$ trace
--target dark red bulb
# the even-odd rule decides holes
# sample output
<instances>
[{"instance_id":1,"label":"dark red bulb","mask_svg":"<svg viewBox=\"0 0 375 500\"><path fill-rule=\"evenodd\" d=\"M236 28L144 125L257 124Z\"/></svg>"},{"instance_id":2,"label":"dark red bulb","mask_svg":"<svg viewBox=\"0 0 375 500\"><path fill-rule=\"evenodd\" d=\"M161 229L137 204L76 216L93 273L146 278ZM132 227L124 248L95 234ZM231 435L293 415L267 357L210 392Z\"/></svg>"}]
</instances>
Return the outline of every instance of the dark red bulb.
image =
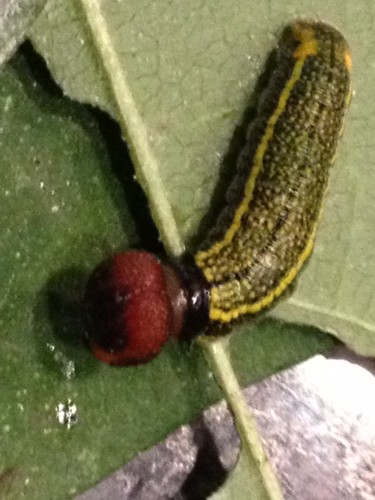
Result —
<instances>
[{"instance_id":1,"label":"dark red bulb","mask_svg":"<svg viewBox=\"0 0 375 500\"><path fill-rule=\"evenodd\" d=\"M191 264L182 266L164 265L152 254L142 251L129 251L111 257L96 268L87 285L85 297L85 307L87 315L88 340L93 354L100 360L112 365L127 365L145 363L156 356L169 336L180 339L183 331L195 334L208 322L208 288L203 276L196 266Z\"/></svg>"},{"instance_id":2,"label":"dark red bulb","mask_svg":"<svg viewBox=\"0 0 375 500\"><path fill-rule=\"evenodd\" d=\"M155 357L169 336L172 320L172 307L167 291L164 269L159 260L152 254L141 251L132 251L115 255L103 263L95 270L88 283L86 291L85 303L88 319L88 336L92 352L100 360L113 365L125 365L143 363Z\"/></svg>"}]
</instances>

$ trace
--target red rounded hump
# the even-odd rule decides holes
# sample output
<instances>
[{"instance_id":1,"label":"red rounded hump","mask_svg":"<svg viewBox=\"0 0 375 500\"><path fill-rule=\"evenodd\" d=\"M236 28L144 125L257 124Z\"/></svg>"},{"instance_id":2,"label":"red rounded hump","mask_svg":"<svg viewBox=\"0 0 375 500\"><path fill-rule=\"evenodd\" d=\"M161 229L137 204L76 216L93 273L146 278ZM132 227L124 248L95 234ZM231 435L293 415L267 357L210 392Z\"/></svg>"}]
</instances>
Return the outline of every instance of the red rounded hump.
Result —
<instances>
[{"instance_id":1,"label":"red rounded hump","mask_svg":"<svg viewBox=\"0 0 375 500\"><path fill-rule=\"evenodd\" d=\"M154 255L143 251L131 251L114 255L97 267L88 282L85 297L85 305L88 317L88 336L91 349L94 355L100 360L109 364L121 366L144 363L155 357L168 338L172 319L172 312L166 285L166 280L162 264Z\"/></svg>"}]
</instances>

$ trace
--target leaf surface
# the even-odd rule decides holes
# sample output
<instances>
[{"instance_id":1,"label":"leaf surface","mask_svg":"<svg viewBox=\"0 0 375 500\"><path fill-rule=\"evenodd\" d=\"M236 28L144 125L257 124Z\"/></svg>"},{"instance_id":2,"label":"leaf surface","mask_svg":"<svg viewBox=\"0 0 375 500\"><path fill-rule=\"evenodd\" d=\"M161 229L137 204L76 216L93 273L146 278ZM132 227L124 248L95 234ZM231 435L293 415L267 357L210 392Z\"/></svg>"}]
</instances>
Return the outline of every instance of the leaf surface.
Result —
<instances>
[{"instance_id":1,"label":"leaf surface","mask_svg":"<svg viewBox=\"0 0 375 500\"><path fill-rule=\"evenodd\" d=\"M114 369L95 360L83 344L82 295L88 275L99 261L113 252L135 246L145 247L155 244L156 236L147 216L147 204L133 175L117 125L106 117L62 97L41 69L27 45L13 61L0 71L0 145L1 149L0 192L1 213L0 222L0 380L0 497L7 499L69 498L82 491L122 465L138 452L154 444L180 425L193 419L201 410L220 396L198 346L171 344L152 363L136 368ZM243 384L266 376L332 345L329 338L316 332L265 322L250 332L245 324L233 342L234 363ZM77 407L78 423L69 429L57 421L56 408L60 404L67 408L69 401Z\"/></svg>"},{"instance_id":2,"label":"leaf surface","mask_svg":"<svg viewBox=\"0 0 375 500\"><path fill-rule=\"evenodd\" d=\"M259 3L241 0L232 5L225 2L195 0L178 6L166 0L115 2L111 0L74 2L53 0L31 34L36 46L46 59L55 77L67 94L81 101L93 103L112 113L122 123L132 151L136 171L149 198L152 212L164 243L170 252L179 254L185 245L191 249L204 236L223 199L222 195L235 167L235 159L246 120L246 112L253 103L254 89L269 53L275 47L281 28L296 17L318 18L337 26L345 35L353 52L353 86L355 94L347 119L345 134L340 147L314 255L303 272L294 295L274 310L274 316L297 323L311 324L335 335L360 354L375 355L375 264L373 238L375 223L372 196L375 178L372 125L372 82L375 76L375 67L369 63L373 38L374 3L367 0L346 3L305 0L286 4L283 0ZM120 78L126 90L125 107L121 110L114 96L116 78ZM108 54L116 59L115 72L108 72Z\"/></svg>"},{"instance_id":3,"label":"leaf surface","mask_svg":"<svg viewBox=\"0 0 375 500\"><path fill-rule=\"evenodd\" d=\"M40 13L44 5L46 0L2 0L0 7L0 65L4 63L14 53L18 46L24 39L26 31Z\"/></svg>"},{"instance_id":4,"label":"leaf surface","mask_svg":"<svg viewBox=\"0 0 375 500\"><path fill-rule=\"evenodd\" d=\"M373 355L375 260L373 256L374 213L372 206L373 169L371 91L375 69L371 65L373 4L365 0L347 3L325 1L286 3L279 0L270 3L194 1L178 6L166 1L100 1L99 27L89 23L84 3L52 0L30 34L64 92L75 100L91 103L111 113L121 124L129 144L138 177L150 201L151 210L167 249L176 255L186 247L193 250L213 220L235 166L249 108L254 104L254 88L282 27L296 16L318 17L336 25L344 32L353 50L355 95L334 172L317 246L293 296L276 308L272 314L297 323L310 323L335 334L359 352ZM146 212L145 202L133 210L139 194L128 172L120 187L113 172L112 143L107 146L97 119L63 99L55 100L29 76L27 64L22 58L2 72L0 96L2 162L0 195L4 217L0 221L2 274L0 374L5 382L0 398L2 411L0 434L0 496L38 498L66 498L87 487L186 421L218 396L198 349L172 345L150 365L121 371L97 364L81 345L83 326L78 310L83 285L92 266L111 251L137 244L143 247L148 227L137 222L137 212ZM249 383L329 346L331 341L314 332L268 322L237 332L232 343L234 364L242 383ZM56 421L55 406L71 399L77 404L79 423L69 431ZM109 37L109 48L117 66L113 76L101 57L103 32ZM126 98L120 107L114 81L120 82ZM73 365L75 376L67 379Z\"/></svg>"}]
</instances>

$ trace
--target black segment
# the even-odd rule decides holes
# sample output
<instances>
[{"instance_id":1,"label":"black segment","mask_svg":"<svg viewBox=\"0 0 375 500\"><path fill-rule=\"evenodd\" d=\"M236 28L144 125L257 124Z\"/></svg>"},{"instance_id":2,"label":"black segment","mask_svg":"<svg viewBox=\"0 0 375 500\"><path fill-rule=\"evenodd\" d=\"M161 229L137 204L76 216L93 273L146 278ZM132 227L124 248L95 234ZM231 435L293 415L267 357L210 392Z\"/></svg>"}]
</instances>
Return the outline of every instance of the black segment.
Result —
<instances>
[{"instance_id":1,"label":"black segment","mask_svg":"<svg viewBox=\"0 0 375 500\"><path fill-rule=\"evenodd\" d=\"M202 272L195 263L193 257L189 255L184 257L181 264L177 266L177 270L181 278L187 299L188 307L185 317L184 328L184 332L187 337L194 336L205 328L209 321L210 286Z\"/></svg>"}]
</instances>

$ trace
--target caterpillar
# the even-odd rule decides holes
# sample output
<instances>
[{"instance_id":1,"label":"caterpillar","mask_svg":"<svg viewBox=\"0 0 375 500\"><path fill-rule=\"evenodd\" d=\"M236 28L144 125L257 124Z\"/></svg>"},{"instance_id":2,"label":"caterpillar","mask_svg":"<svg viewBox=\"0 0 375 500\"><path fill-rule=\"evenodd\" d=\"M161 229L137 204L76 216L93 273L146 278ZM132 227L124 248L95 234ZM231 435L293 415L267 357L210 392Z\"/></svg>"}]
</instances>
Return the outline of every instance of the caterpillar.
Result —
<instances>
[{"instance_id":1,"label":"caterpillar","mask_svg":"<svg viewBox=\"0 0 375 500\"><path fill-rule=\"evenodd\" d=\"M344 116L351 99L351 56L347 42L339 31L324 22L299 20L284 28L276 53L276 62L268 84L258 104L257 115L249 129L248 142L241 156L238 174L230 190L230 202L223 212L214 238L194 255L178 264L161 262L156 256L143 251L131 251L113 256L95 270L87 285L85 299L88 322L88 337L92 352L99 359L113 365L138 364L154 358L169 337L182 338L183 332L217 334L225 332L235 320L247 315L255 315L270 307L292 283L312 252L322 210L322 205L339 138L342 133Z\"/></svg>"}]
</instances>

